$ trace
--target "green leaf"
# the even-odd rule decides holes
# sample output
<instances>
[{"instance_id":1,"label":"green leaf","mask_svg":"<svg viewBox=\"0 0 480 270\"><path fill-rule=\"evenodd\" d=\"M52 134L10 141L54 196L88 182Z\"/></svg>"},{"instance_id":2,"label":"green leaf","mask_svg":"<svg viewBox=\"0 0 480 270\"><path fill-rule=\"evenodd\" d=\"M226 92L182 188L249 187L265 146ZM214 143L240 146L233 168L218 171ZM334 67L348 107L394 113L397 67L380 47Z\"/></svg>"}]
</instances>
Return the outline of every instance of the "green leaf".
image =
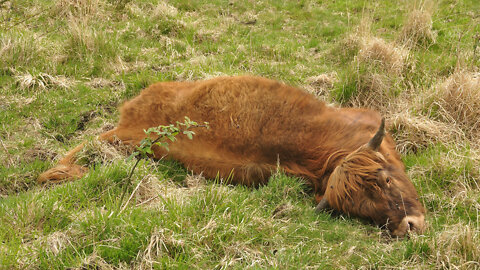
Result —
<instances>
[{"instance_id":1,"label":"green leaf","mask_svg":"<svg viewBox=\"0 0 480 270\"><path fill-rule=\"evenodd\" d=\"M183 135L184 133L189 139L193 139L193 135L196 134L192 131L188 131L187 130L183 131Z\"/></svg>"}]
</instances>

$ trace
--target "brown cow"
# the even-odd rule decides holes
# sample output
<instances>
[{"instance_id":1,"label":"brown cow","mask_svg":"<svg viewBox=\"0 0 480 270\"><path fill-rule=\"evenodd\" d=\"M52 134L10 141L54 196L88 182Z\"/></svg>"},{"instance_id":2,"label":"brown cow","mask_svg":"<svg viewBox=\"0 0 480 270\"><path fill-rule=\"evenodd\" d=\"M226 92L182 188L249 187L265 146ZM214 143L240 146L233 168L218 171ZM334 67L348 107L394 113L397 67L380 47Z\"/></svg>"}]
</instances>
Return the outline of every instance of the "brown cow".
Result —
<instances>
[{"instance_id":1,"label":"brown cow","mask_svg":"<svg viewBox=\"0 0 480 270\"><path fill-rule=\"evenodd\" d=\"M209 122L210 129L197 129L193 141L178 135L178 140L169 146L169 152L159 147L154 150L154 156L160 158L165 156L177 160L196 173L202 173L209 178L214 178L218 175L224 179L230 177L232 183L253 186L266 183L278 166L286 173L306 178L315 192L318 210L330 207L346 214L368 219L379 225L386 225L394 236L402 236L411 230L423 231L425 210L418 198L417 192L407 176L392 138L384 133L384 122L378 113L367 109L339 108L330 107L306 92L269 79L245 76L241 77L224 77L195 82L162 82L151 85L138 96L121 106L121 115L118 127L101 135L99 139L113 142L116 137L125 144L136 145L145 137L144 129L181 121L187 116L198 122ZM69 152L58 165L39 176L39 182L57 182L81 177L88 169L75 164L75 154L83 148L82 144Z\"/></svg>"}]
</instances>

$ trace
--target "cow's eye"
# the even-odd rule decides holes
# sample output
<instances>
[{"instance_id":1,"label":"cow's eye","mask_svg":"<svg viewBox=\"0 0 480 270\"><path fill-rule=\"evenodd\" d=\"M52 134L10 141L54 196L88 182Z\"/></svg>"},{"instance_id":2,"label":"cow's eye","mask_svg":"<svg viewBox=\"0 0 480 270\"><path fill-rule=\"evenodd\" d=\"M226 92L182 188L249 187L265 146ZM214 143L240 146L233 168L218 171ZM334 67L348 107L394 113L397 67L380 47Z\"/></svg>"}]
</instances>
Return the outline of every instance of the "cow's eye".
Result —
<instances>
[{"instance_id":1,"label":"cow's eye","mask_svg":"<svg viewBox=\"0 0 480 270\"><path fill-rule=\"evenodd\" d=\"M390 177L387 177L386 179L386 183L390 183L391 181Z\"/></svg>"}]
</instances>

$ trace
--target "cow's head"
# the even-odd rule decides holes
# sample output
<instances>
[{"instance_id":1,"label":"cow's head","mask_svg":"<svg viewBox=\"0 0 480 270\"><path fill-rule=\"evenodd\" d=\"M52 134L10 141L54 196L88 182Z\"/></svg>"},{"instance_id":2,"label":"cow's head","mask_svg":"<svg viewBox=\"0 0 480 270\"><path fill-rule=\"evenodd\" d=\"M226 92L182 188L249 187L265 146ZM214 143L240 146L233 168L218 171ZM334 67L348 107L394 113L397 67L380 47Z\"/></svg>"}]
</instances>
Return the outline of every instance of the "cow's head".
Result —
<instances>
[{"instance_id":1,"label":"cow's head","mask_svg":"<svg viewBox=\"0 0 480 270\"><path fill-rule=\"evenodd\" d=\"M345 157L334 170L329 179L327 188L323 197L317 207L318 212L329 207L348 214L372 220L376 224L387 227L393 236L403 236L409 231L422 231L425 226L424 220L425 210L418 198L417 192L402 167L397 166L385 158L379 151L380 146L385 135L384 126L384 119L378 131L368 143Z\"/></svg>"}]
</instances>

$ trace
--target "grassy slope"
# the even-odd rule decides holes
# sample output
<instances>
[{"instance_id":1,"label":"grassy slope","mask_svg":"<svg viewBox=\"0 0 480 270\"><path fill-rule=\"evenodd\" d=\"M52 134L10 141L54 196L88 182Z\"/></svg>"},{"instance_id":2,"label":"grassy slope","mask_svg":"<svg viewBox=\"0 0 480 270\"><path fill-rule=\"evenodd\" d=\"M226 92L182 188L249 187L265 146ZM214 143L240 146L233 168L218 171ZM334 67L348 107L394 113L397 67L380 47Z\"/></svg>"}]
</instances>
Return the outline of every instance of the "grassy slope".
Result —
<instances>
[{"instance_id":1,"label":"grassy slope","mask_svg":"<svg viewBox=\"0 0 480 270\"><path fill-rule=\"evenodd\" d=\"M478 73L479 58L480 6L476 1L440 1L422 8L432 14L434 38L407 46L400 37L409 15L420 4L361 1L200 1L174 0L113 1L93 0L67 1L9 0L0 5L0 268L125 267L263 268L376 267L480 267L479 185L478 137L441 114L441 103L431 97L438 85L459 69ZM404 160L427 208L429 228L424 235L398 240L385 237L378 228L344 216L316 215L313 210L313 201L300 180L277 174L268 185L257 190L226 186L191 176L177 164L161 162L141 165L135 174L129 204L121 213L115 213L122 192L119 185L134 164L117 157L106 163L92 166L91 173L80 181L49 187L36 186L35 178L70 148L117 121L116 106L152 82L170 80L188 80L236 74L253 74L274 78L317 92L320 98L343 103L371 105L389 115L398 112L397 104L404 103L413 114L463 134L459 140L431 138L426 144L401 134L419 132L419 137L428 137L429 131L401 126L392 129L399 140L419 146L405 150ZM401 58L402 70L394 73L383 65L388 59L362 56L373 37L382 38L387 44L408 50L408 58ZM312 83L318 74L329 74L326 86ZM370 74L376 74L382 87L372 87ZM387 99L366 100L373 94Z\"/></svg>"}]
</instances>

